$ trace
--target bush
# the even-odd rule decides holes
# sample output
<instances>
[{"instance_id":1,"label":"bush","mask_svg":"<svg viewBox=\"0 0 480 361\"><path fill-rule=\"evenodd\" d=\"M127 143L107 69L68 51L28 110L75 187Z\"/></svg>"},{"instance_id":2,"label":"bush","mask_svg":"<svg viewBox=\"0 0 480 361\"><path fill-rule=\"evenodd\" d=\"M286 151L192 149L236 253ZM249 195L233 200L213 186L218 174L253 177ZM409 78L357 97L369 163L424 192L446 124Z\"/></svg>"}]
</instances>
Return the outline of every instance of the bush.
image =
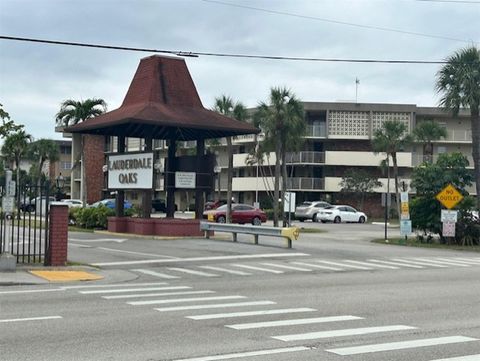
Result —
<instances>
[{"instance_id":1,"label":"bush","mask_svg":"<svg viewBox=\"0 0 480 361\"><path fill-rule=\"evenodd\" d=\"M104 229L107 228L107 217L114 216L115 212L114 210L103 206L98 207L84 208L74 208L70 210L69 215L72 223L80 227L87 228L100 228Z\"/></svg>"}]
</instances>

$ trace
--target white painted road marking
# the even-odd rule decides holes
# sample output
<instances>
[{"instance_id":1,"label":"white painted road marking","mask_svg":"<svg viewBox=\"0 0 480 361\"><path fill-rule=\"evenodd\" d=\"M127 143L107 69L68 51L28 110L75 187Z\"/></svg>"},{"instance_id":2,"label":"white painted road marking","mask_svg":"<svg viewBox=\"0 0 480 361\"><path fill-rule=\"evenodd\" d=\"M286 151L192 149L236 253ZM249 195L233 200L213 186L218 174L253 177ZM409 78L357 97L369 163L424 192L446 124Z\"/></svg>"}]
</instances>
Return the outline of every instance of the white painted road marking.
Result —
<instances>
[{"instance_id":1,"label":"white painted road marking","mask_svg":"<svg viewBox=\"0 0 480 361\"><path fill-rule=\"evenodd\" d=\"M197 275L207 277L218 277L218 275L194 270L182 268L168 268L169 270L186 273L189 274Z\"/></svg>"},{"instance_id":2,"label":"white painted road marking","mask_svg":"<svg viewBox=\"0 0 480 361\"><path fill-rule=\"evenodd\" d=\"M380 264L376 264L365 262L356 261L352 260L344 260L344 262L354 263L355 264L363 266L372 267L372 266L375 267L389 269L400 269L397 267L384 265Z\"/></svg>"},{"instance_id":3,"label":"white painted road marking","mask_svg":"<svg viewBox=\"0 0 480 361\"><path fill-rule=\"evenodd\" d=\"M397 262L386 261L374 259L368 259L368 261L373 262L380 263L384 264L397 266L410 268L423 269L424 267L422 266L410 264L403 263Z\"/></svg>"},{"instance_id":4,"label":"white painted road marking","mask_svg":"<svg viewBox=\"0 0 480 361\"><path fill-rule=\"evenodd\" d=\"M67 286L63 286L60 288L65 289L81 289L100 288L104 288L125 287L147 286L169 285L168 284L167 282L144 282L142 283L132 283L110 284L101 284L89 285Z\"/></svg>"},{"instance_id":5,"label":"white painted road marking","mask_svg":"<svg viewBox=\"0 0 480 361\"><path fill-rule=\"evenodd\" d=\"M45 289L27 290L8 291L4 291L0 292L0 294L15 294L32 293L51 292L61 291L65 291L64 289L60 288L56 289Z\"/></svg>"},{"instance_id":6,"label":"white painted road marking","mask_svg":"<svg viewBox=\"0 0 480 361\"><path fill-rule=\"evenodd\" d=\"M262 350L246 352L235 353L219 355L199 357L184 359L179 359L174 361L207 361L224 360L240 358L267 355L277 354L311 350L313 348L309 348L302 346L297 347L283 348L278 349Z\"/></svg>"},{"instance_id":7,"label":"white painted road marking","mask_svg":"<svg viewBox=\"0 0 480 361\"><path fill-rule=\"evenodd\" d=\"M127 302L127 304L134 305L147 305L157 304L180 303L188 302L203 301L225 300L234 299L243 299L247 298L246 296L236 295L230 296L207 297L190 298L170 299L142 301Z\"/></svg>"},{"instance_id":8,"label":"white painted road marking","mask_svg":"<svg viewBox=\"0 0 480 361\"><path fill-rule=\"evenodd\" d=\"M478 264L480 263L480 259L474 258L468 258L456 257L455 259L471 262L476 263L474 264Z\"/></svg>"},{"instance_id":9,"label":"white painted road marking","mask_svg":"<svg viewBox=\"0 0 480 361\"><path fill-rule=\"evenodd\" d=\"M248 265L236 264L231 264L234 266L248 269L255 270L259 271L272 273L277 274L281 274L285 273L283 271L268 269L260 267L252 266Z\"/></svg>"},{"instance_id":10,"label":"white painted road marking","mask_svg":"<svg viewBox=\"0 0 480 361\"><path fill-rule=\"evenodd\" d=\"M436 264L428 262L424 262L416 261L408 259L391 258L391 260L400 262L410 264L425 266L441 268L448 268L447 266L443 265Z\"/></svg>"},{"instance_id":11,"label":"white painted road marking","mask_svg":"<svg viewBox=\"0 0 480 361\"><path fill-rule=\"evenodd\" d=\"M292 264L304 266L309 267L322 269L326 270L339 271L344 271L344 269L327 266L303 262L289 262Z\"/></svg>"},{"instance_id":12,"label":"white painted road marking","mask_svg":"<svg viewBox=\"0 0 480 361\"><path fill-rule=\"evenodd\" d=\"M270 310L250 311L230 313L211 314L207 314L192 316L186 316L186 318L197 320L217 319L222 318L227 318L244 317L260 315L286 314L292 313L313 312L318 310L310 308L291 308L289 309L276 309Z\"/></svg>"},{"instance_id":13,"label":"white painted road marking","mask_svg":"<svg viewBox=\"0 0 480 361\"><path fill-rule=\"evenodd\" d=\"M294 319L274 321L259 322L251 323L237 324L229 325L225 325L225 327L240 330L247 329L251 329L273 327L282 326L301 325L319 323L337 322L344 321L358 320L364 318L353 316L348 315L344 316L338 316L322 317L314 318Z\"/></svg>"},{"instance_id":14,"label":"white painted road marking","mask_svg":"<svg viewBox=\"0 0 480 361\"><path fill-rule=\"evenodd\" d=\"M240 259L248 259L269 258L286 257L290 257L309 256L309 254L301 253L274 253L272 254L262 254L246 255L224 256L205 257L201 257L166 259L143 260L131 261L105 262L99 263L95 263L92 265L99 266L106 266L123 265L138 264L159 263L182 262L207 261L225 260Z\"/></svg>"},{"instance_id":15,"label":"white painted road marking","mask_svg":"<svg viewBox=\"0 0 480 361\"><path fill-rule=\"evenodd\" d=\"M215 291L205 290L203 291L188 291L176 292L154 293L142 294L124 295L106 296L102 296L102 298L107 299L122 299L133 298L154 297L170 296L181 295L204 294L210 294L215 293Z\"/></svg>"},{"instance_id":16,"label":"white painted road marking","mask_svg":"<svg viewBox=\"0 0 480 361\"><path fill-rule=\"evenodd\" d=\"M440 359L432 360L430 361L476 361L480 360L480 354L474 354L476 355L471 355L456 357Z\"/></svg>"},{"instance_id":17,"label":"white painted road marking","mask_svg":"<svg viewBox=\"0 0 480 361\"><path fill-rule=\"evenodd\" d=\"M99 249L114 252L131 254L138 255L154 257L162 257L166 259L177 259L177 257L170 256L158 254L146 253L131 251L121 250L103 247L97 247L97 249Z\"/></svg>"},{"instance_id":18,"label":"white painted road marking","mask_svg":"<svg viewBox=\"0 0 480 361\"><path fill-rule=\"evenodd\" d=\"M179 277L158 272L145 269L133 269L130 271L137 272L153 276L166 279L178 279Z\"/></svg>"},{"instance_id":19,"label":"white painted road marking","mask_svg":"<svg viewBox=\"0 0 480 361\"><path fill-rule=\"evenodd\" d=\"M355 266L353 265L336 262L321 260L316 260L316 262L318 262L330 265L342 267L357 269L364 270L372 270L372 268L365 267L359 266Z\"/></svg>"},{"instance_id":20,"label":"white painted road marking","mask_svg":"<svg viewBox=\"0 0 480 361\"><path fill-rule=\"evenodd\" d=\"M128 239L107 238L101 239L83 239L73 238L69 238L69 241L76 242L94 243L99 242L111 242L122 243L128 240Z\"/></svg>"},{"instance_id":21,"label":"white painted road marking","mask_svg":"<svg viewBox=\"0 0 480 361\"><path fill-rule=\"evenodd\" d=\"M388 343L367 345L363 346L349 347L333 349L328 349L325 351L344 356L347 355L351 355L394 350L441 345L473 341L477 341L477 339L461 336L454 336L450 337L445 337L425 339Z\"/></svg>"},{"instance_id":22,"label":"white painted road marking","mask_svg":"<svg viewBox=\"0 0 480 361\"><path fill-rule=\"evenodd\" d=\"M290 266L278 264L270 263L260 263L263 265L275 267L291 270L293 270L305 272L310 272L313 270L304 268Z\"/></svg>"},{"instance_id":23,"label":"white painted road marking","mask_svg":"<svg viewBox=\"0 0 480 361\"><path fill-rule=\"evenodd\" d=\"M363 328L345 329L326 331L304 333L300 334L296 334L276 336L271 338L277 339L283 341L293 341L302 340L321 339L326 338L346 336L357 335L361 335L375 333L388 332L417 329L416 327L401 325L389 325L391 326L369 327Z\"/></svg>"},{"instance_id":24,"label":"white painted road marking","mask_svg":"<svg viewBox=\"0 0 480 361\"><path fill-rule=\"evenodd\" d=\"M452 262L441 261L429 258L413 258L416 260L434 263L437 264L450 266L467 267L471 267L468 265Z\"/></svg>"},{"instance_id":25,"label":"white painted road marking","mask_svg":"<svg viewBox=\"0 0 480 361\"><path fill-rule=\"evenodd\" d=\"M62 319L62 316L46 316L42 317L36 317L26 318L6 319L0 319L0 323L20 322L29 321L49 320L52 319Z\"/></svg>"},{"instance_id":26,"label":"white painted road marking","mask_svg":"<svg viewBox=\"0 0 480 361\"><path fill-rule=\"evenodd\" d=\"M79 291L79 293L84 294L92 294L113 293L128 293L132 292L153 291L160 291L166 289L163 287L147 287L145 288L137 288L125 289L121 289L95 290L83 291Z\"/></svg>"},{"instance_id":27,"label":"white painted road marking","mask_svg":"<svg viewBox=\"0 0 480 361\"><path fill-rule=\"evenodd\" d=\"M245 276L251 275L251 273L244 272L242 271L226 269L226 268L214 266L198 266L201 268L206 269L223 272L233 274Z\"/></svg>"},{"instance_id":28,"label":"white painted road marking","mask_svg":"<svg viewBox=\"0 0 480 361\"><path fill-rule=\"evenodd\" d=\"M155 308L155 310L162 312L170 311L191 310L203 309L218 308L226 308L239 307L252 306L271 305L276 304L276 302L270 301L254 301L250 302L241 302L235 303L215 304L196 305L188 306L179 306L160 308Z\"/></svg>"}]
</instances>

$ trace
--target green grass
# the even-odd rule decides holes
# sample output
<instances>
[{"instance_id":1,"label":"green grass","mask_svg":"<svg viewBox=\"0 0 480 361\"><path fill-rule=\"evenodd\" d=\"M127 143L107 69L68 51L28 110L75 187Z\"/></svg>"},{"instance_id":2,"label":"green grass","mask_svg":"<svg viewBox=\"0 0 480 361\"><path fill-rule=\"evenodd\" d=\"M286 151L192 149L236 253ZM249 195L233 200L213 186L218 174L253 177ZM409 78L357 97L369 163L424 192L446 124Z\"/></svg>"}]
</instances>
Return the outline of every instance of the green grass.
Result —
<instances>
[{"instance_id":1,"label":"green grass","mask_svg":"<svg viewBox=\"0 0 480 361\"><path fill-rule=\"evenodd\" d=\"M327 231L322 229L314 228L307 228L299 227L300 229L300 233L326 233Z\"/></svg>"},{"instance_id":2,"label":"green grass","mask_svg":"<svg viewBox=\"0 0 480 361\"><path fill-rule=\"evenodd\" d=\"M74 226L69 226L68 229L69 231L74 232L80 232L93 233L94 231L94 229L85 228Z\"/></svg>"},{"instance_id":3,"label":"green grass","mask_svg":"<svg viewBox=\"0 0 480 361\"><path fill-rule=\"evenodd\" d=\"M371 242L377 243L393 245L400 246L413 247L426 248L445 249L465 251L474 252L480 252L480 246L468 246L454 245L442 244L437 242L427 243L423 243L419 241L415 238L409 238L405 242L405 238L401 238L389 239L388 243L383 239L376 239Z\"/></svg>"}]
</instances>

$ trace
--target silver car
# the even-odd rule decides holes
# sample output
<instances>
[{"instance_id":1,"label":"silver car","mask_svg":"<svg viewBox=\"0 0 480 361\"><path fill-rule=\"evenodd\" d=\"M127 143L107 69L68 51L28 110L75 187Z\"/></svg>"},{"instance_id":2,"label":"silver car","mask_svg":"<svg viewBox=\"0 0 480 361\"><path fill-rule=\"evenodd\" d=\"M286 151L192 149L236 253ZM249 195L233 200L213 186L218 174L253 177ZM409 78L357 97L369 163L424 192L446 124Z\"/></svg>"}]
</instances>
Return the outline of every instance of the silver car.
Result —
<instances>
[{"instance_id":1,"label":"silver car","mask_svg":"<svg viewBox=\"0 0 480 361\"><path fill-rule=\"evenodd\" d=\"M301 222L302 222L308 219L314 222L318 222L321 220L316 216L321 210L332 205L324 201L316 201L312 202L308 201L305 201L295 208L295 218Z\"/></svg>"}]
</instances>

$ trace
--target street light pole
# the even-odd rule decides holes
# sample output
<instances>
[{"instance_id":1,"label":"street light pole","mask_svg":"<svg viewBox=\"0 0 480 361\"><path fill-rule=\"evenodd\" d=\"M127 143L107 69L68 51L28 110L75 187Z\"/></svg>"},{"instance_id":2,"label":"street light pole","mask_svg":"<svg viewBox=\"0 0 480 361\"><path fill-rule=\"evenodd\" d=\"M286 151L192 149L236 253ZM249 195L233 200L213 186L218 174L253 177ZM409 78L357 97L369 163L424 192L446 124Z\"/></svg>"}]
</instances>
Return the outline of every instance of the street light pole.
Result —
<instances>
[{"instance_id":1,"label":"street light pole","mask_svg":"<svg viewBox=\"0 0 480 361\"><path fill-rule=\"evenodd\" d=\"M390 185L390 177L389 160L389 156L387 152L387 191L385 199L385 217L384 221L385 231L384 229L385 235L385 241L388 242L388 230L387 226L388 218L389 204L390 188L389 183Z\"/></svg>"}]
</instances>

